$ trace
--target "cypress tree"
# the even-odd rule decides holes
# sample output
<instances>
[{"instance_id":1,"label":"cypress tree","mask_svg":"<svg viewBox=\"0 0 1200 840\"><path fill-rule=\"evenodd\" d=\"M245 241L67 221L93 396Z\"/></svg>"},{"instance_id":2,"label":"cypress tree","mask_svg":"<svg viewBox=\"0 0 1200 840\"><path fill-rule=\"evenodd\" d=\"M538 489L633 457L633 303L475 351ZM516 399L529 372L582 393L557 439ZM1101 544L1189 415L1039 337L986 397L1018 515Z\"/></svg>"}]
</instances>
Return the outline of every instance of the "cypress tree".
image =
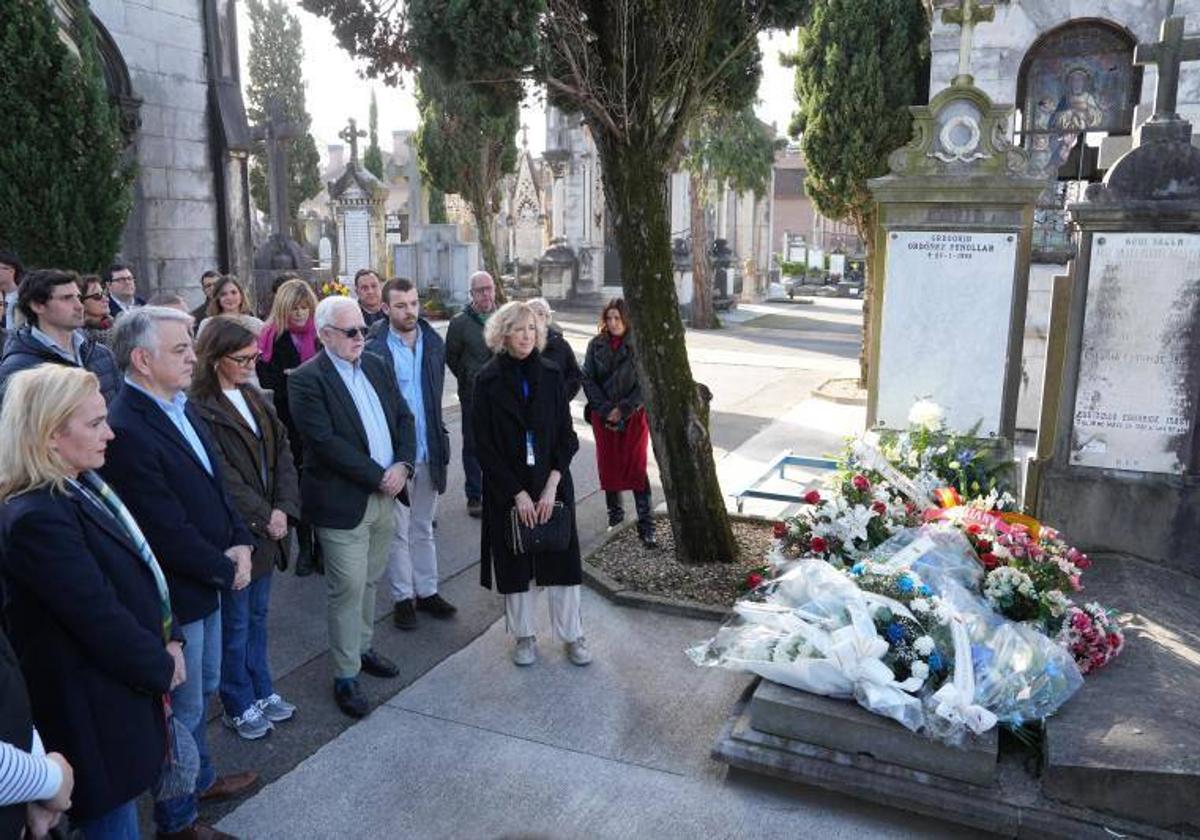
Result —
<instances>
[{"instance_id":1,"label":"cypress tree","mask_svg":"<svg viewBox=\"0 0 1200 840\"><path fill-rule=\"evenodd\" d=\"M6 0L0 7L0 97L5 109L4 139L0 148L0 243L15 250L28 265L96 272L110 264L118 253L122 231L132 202L133 165L125 160L116 107L111 103L103 77L94 26L85 3L81 4L73 37L78 53L60 38L58 21L46 0Z\"/></svg>"},{"instance_id":2,"label":"cypress tree","mask_svg":"<svg viewBox=\"0 0 1200 840\"><path fill-rule=\"evenodd\" d=\"M382 152L378 142L378 108L375 93L372 89L369 111L368 145L364 153L363 160L364 167L376 177L382 180L384 176L384 168Z\"/></svg>"}]
</instances>

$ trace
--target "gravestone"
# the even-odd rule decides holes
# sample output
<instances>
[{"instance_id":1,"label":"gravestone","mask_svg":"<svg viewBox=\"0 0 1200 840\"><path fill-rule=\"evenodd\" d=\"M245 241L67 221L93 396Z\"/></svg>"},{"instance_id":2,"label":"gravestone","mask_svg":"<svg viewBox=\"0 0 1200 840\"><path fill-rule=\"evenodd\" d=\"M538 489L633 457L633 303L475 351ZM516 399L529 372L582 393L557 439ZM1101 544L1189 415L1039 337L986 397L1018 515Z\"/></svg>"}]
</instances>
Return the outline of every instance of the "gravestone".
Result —
<instances>
[{"instance_id":1,"label":"gravestone","mask_svg":"<svg viewBox=\"0 0 1200 840\"><path fill-rule=\"evenodd\" d=\"M929 398L943 406L950 430L1012 440L1015 424L1034 203L1047 182L1029 174L1027 153L1008 144L1005 133L1013 106L994 104L970 76L970 45L975 22L989 18L991 11L966 0L959 10L947 10L944 20L962 24L959 74L928 106L914 107L914 140L889 158L891 174L868 182L880 210L874 236L879 270L871 271L872 301L868 347L868 426L905 429L909 409L916 400Z\"/></svg>"},{"instance_id":2,"label":"gravestone","mask_svg":"<svg viewBox=\"0 0 1200 840\"><path fill-rule=\"evenodd\" d=\"M358 139L367 135L357 128L355 119L349 119L347 127L338 135L350 144L350 158L340 176L328 185L330 204L337 230L337 257L335 272L342 282L350 283L358 269L369 268L382 277L386 275L386 219L385 204L388 193L387 187L359 163L357 152Z\"/></svg>"},{"instance_id":3,"label":"gravestone","mask_svg":"<svg viewBox=\"0 0 1200 840\"><path fill-rule=\"evenodd\" d=\"M395 276L410 278L421 292L435 285L447 301L465 302L468 297L467 279L479 266L478 243L462 243L458 238L458 226L454 224L426 225L421 228L418 240L392 245L392 263Z\"/></svg>"},{"instance_id":4,"label":"gravestone","mask_svg":"<svg viewBox=\"0 0 1200 840\"><path fill-rule=\"evenodd\" d=\"M303 133L300 126L288 120L281 100L273 97L267 104L265 121L252 129L251 138L265 143L268 170L270 235L257 250L254 258L256 298L261 299L264 292L269 291L271 279L281 271L298 271L309 268L309 262L299 244L292 239L289 229L290 224L288 150L291 141Z\"/></svg>"},{"instance_id":5,"label":"gravestone","mask_svg":"<svg viewBox=\"0 0 1200 840\"><path fill-rule=\"evenodd\" d=\"M1057 428L1042 430L1056 442L1041 479L1037 511L1088 547L1129 553L1197 574L1200 568L1200 468L1200 234L1200 151L1191 145L1192 126L1175 113L1180 62L1200 59L1200 39L1183 39L1183 18L1170 18L1163 25L1160 44L1137 46L1135 61L1160 65L1155 115L1137 131L1136 146L1113 165L1103 183L1089 186L1083 200L1068 207L1079 241L1061 387L1042 396L1057 406Z\"/></svg>"}]
</instances>

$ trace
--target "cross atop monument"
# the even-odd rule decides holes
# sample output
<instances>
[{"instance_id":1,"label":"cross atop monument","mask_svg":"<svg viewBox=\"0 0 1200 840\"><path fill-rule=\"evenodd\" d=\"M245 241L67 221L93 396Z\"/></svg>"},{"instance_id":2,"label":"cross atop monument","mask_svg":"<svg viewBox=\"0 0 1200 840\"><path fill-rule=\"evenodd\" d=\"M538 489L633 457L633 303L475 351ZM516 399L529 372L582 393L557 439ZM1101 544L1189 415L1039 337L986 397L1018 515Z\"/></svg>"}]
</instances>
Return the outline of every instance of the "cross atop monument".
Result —
<instances>
[{"instance_id":1,"label":"cross atop monument","mask_svg":"<svg viewBox=\"0 0 1200 840\"><path fill-rule=\"evenodd\" d=\"M969 79L971 75L971 58L974 30L977 23L993 21L995 16L995 7L990 5L982 6L975 0L958 0L958 8L947 8L942 10L942 23L947 24L957 24L961 26L960 36L959 67L956 82L961 78Z\"/></svg>"},{"instance_id":2,"label":"cross atop monument","mask_svg":"<svg viewBox=\"0 0 1200 840\"><path fill-rule=\"evenodd\" d=\"M1181 120L1176 112L1180 67L1183 62L1200 60L1200 38L1184 38L1184 27L1185 21L1183 17L1170 17L1163 21L1159 43L1139 44L1135 47L1134 60L1135 65L1157 65L1158 81L1153 122L1172 122Z\"/></svg>"},{"instance_id":3,"label":"cross atop monument","mask_svg":"<svg viewBox=\"0 0 1200 840\"><path fill-rule=\"evenodd\" d=\"M367 132L357 128L356 120L353 118L349 118L347 127L342 130L339 134L339 138L348 142L350 146L350 160L351 164L357 166L357 146L358 138L367 136Z\"/></svg>"},{"instance_id":4,"label":"cross atop monument","mask_svg":"<svg viewBox=\"0 0 1200 840\"><path fill-rule=\"evenodd\" d=\"M290 218L288 200L289 174L287 160L289 142L303 133L301 126L287 120L282 103L278 98L272 98L267 103L264 123L252 129L252 139L265 141L268 167L270 212L272 234L282 235L286 229Z\"/></svg>"},{"instance_id":5,"label":"cross atop monument","mask_svg":"<svg viewBox=\"0 0 1200 840\"><path fill-rule=\"evenodd\" d=\"M521 124L522 142L522 146L527 148L528 144L528 124Z\"/></svg>"}]
</instances>

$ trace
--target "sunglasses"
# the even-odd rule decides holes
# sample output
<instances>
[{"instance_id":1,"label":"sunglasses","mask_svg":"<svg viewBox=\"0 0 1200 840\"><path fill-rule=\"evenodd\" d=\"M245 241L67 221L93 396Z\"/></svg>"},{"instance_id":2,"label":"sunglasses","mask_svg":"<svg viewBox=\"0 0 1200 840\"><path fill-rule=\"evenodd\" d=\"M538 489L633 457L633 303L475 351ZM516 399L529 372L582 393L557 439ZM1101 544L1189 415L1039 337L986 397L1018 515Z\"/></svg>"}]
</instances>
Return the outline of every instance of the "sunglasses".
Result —
<instances>
[{"instance_id":1,"label":"sunglasses","mask_svg":"<svg viewBox=\"0 0 1200 840\"><path fill-rule=\"evenodd\" d=\"M80 298L84 301L102 301L108 299L109 296L107 292L103 291L85 295Z\"/></svg>"},{"instance_id":2,"label":"sunglasses","mask_svg":"<svg viewBox=\"0 0 1200 840\"><path fill-rule=\"evenodd\" d=\"M254 365L259 359L261 354L256 353L249 355L230 355L226 357L242 368L248 368Z\"/></svg>"},{"instance_id":3,"label":"sunglasses","mask_svg":"<svg viewBox=\"0 0 1200 840\"><path fill-rule=\"evenodd\" d=\"M368 335L369 329L365 326L360 327L344 328L329 325L329 328L334 330L342 334L349 339L359 336L365 339Z\"/></svg>"}]
</instances>

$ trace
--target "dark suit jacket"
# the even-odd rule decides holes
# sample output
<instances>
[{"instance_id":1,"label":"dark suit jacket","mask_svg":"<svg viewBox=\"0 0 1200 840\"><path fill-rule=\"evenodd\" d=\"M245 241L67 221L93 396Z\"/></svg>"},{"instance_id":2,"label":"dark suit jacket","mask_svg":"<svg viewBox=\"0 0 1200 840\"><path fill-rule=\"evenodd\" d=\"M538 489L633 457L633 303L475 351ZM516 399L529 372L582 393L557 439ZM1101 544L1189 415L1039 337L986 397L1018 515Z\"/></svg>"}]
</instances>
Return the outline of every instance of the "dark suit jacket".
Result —
<instances>
[{"instance_id":1,"label":"dark suit jacket","mask_svg":"<svg viewBox=\"0 0 1200 840\"><path fill-rule=\"evenodd\" d=\"M111 317L116 318L125 311L115 300L110 298L109 305ZM131 305L131 307L139 307L145 305L145 300L135 294L134 301Z\"/></svg>"},{"instance_id":2,"label":"dark suit jacket","mask_svg":"<svg viewBox=\"0 0 1200 840\"><path fill-rule=\"evenodd\" d=\"M366 431L350 393L326 351L322 351L288 375L288 392L291 415L303 440L305 462L301 477L302 519L315 526L337 529L352 529L361 522L371 493L377 492L385 470L370 458ZM412 464L415 454L415 430L413 416L400 393L393 373L379 357L363 352L360 365L380 399L391 435L395 462ZM399 499L407 504L406 488Z\"/></svg>"},{"instance_id":3,"label":"dark suit jacket","mask_svg":"<svg viewBox=\"0 0 1200 840\"><path fill-rule=\"evenodd\" d=\"M203 443L214 471L211 477L175 425L151 398L127 384L109 409L108 421L116 436L108 445L105 467L100 471L108 483L116 490L144 532L166 574L176 616L184 625L205 617L218 608L218 591L232 587L235 566L223 552L235 545L254 545L254 539L235 509L224 485L219 454L206 424L194 407L189 404L185 412Z\"/></svg>"},{"instance_id":4,"label":"dark suit jacket","mask_svg":"<svg viewBox=\"0 0 1200 840\"><path fill-rule=\"evenodd\" d=\"M420 372L426 430L426 443L428 450L428 470L438 494L446 492L447 468L450 457L449 433L444 424L442 406L445 372L445 346L442 339L427 321L419 319L418 324L422 334L422 368ZM388 340L389 326L386 320L379 323L380 329L372 328L372 335L365 349L383 359L391 371L395 370L393 355Z\"/></svg>"},{"instance_id":5,"label":"dark suit jacket","mask_svg":"<svg viewBox=\"0 0 1200 840\"><path fill-rule=\"evenodd\" d=\"M16 496L3 507L3 563L10 637L27 683L36 725L48 751L62 751L75 770L72 814L80 819L98 816L147 790L158 777L165 753L165 723L161 698L168 690L174 666L162 639L160 599L151 573L119 523L88 500L44 488Z\"/></svg>"}]
</instances>

